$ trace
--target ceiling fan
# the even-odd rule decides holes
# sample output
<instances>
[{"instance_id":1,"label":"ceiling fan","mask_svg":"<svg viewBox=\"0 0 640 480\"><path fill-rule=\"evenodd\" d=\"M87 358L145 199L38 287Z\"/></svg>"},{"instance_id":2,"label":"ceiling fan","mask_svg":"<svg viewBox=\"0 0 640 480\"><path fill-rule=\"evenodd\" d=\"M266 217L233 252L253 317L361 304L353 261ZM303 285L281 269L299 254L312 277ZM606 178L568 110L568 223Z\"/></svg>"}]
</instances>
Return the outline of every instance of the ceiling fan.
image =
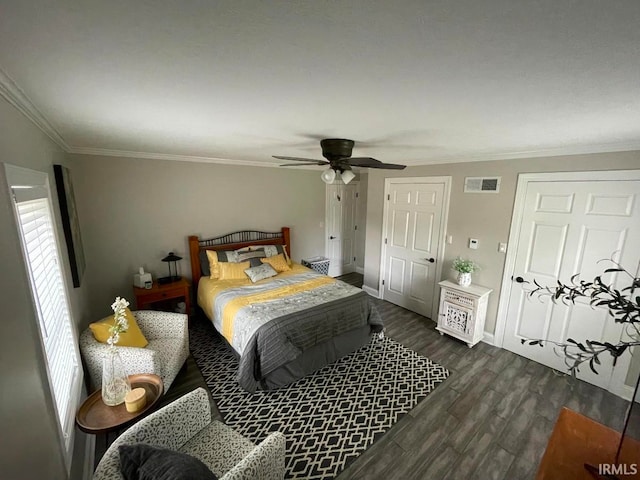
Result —
<instances>
[{"instance_id":1,"label":"ceiling fan","mask_svg":"<svg viewBox=\"0 0 640 480\"><path fill-rule=\"evenodd\" d=\"M311 165L328 166L327 170L323 171L321 175L322 180L328 184L333 183L338 173L344 183L347 184L356 177L352 170L354 166L358 167L401 170L407 167L404 165L384 163L370 157L351 157L353 147L355 143L353 140L345 139L331 138L321 140L322 155L327 159L325 160L309 159L305 158L284 156L272 156L277 159L295 161L305 163L296 163L279 165L284 167L295 166L307 166Z\"/></svg>"}]
</instances>

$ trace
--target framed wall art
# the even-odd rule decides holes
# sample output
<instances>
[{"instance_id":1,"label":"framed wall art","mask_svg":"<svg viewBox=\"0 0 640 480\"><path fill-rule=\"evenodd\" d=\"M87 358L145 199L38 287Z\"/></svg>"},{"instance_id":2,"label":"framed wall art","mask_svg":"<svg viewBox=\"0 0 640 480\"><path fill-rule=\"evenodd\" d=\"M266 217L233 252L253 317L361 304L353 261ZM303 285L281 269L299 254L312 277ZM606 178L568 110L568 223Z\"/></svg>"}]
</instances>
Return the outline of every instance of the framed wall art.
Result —
<instances>
[{"instance_id":1,"label":"framed wall art","mask_svg":"<svg viewBox=\"0 0 640 480\"><path fill-rule=\"evenodd\" d=\"M60 208L62 223L68 251L73 281L73 286L76 288L80 287L80 283L86 267L78 216L75 201L71 177L69 169L61 165L53 165Z\"/></svg>"}]
</instances>

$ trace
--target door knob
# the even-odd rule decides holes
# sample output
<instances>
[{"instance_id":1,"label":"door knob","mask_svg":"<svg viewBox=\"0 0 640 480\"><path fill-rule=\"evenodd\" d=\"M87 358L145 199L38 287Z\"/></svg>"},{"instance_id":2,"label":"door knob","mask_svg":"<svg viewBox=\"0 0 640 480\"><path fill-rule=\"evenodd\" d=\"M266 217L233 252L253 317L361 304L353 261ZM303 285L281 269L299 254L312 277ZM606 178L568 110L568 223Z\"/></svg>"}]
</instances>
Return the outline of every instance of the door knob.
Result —
<instances>
[{"instance_id":1,"label":"door knob","mask_svg":"<svg viewBox=\"0 0 640 480\"><path fill-rule=\"evenodd\" d=\"M515 279L512 275L512 280L518 283L527 283L529 282L525 282L524 278L520 276L515 277Z\"/></svg>"},{"instance_id":2,"label":"door knob","mask_svg":"<svg viewBox=\"0 0 640 480\"><path fill-rule=\"evenodd\" d=\"M433 258L426 258L424 259L431 263L435 263L435 259Z\"/></svg>"},{"instance_id":3,"label":"door knob","mask_svg":"<svg viewBox=\"0 0 640 480\"><path fill-rule=\"evenodd\" d=\"M334 239L337 237L333 236L329 236L329 239Z\"/></svg>"}]
</instances>

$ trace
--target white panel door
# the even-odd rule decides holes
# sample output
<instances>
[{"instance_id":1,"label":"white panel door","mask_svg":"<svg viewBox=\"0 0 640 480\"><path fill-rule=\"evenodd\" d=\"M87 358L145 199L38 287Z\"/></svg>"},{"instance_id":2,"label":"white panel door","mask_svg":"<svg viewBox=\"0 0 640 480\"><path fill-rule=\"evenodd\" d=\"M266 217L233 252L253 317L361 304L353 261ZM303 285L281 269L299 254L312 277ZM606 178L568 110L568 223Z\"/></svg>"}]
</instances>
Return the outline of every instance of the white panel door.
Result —
<instances>
[{"instance_id":1,"label":"white panel door","mask_svg":"<svg viewBox=\"0 0 640 480\"><path fill-rule=\"evenodd\" d=\"M444 183L391 183L388 193L387 224L384 249L384 274L381 298L428 317L432 315L434 303L436 280L436 268L443 210Z\"/></svg>"},{"instance_id":2,"label":"white panel door","mask_svg":"<svg viewBox=\"0 0 640 480\"><path fill-rule=\"evenodd\" d=\"M522 345L521 339L526 338L565 342L569 337L581 342L587 339L618 343L622 333L620 325L614 323L604 307L592 308L587 302L577 301L575 305L554 304L549 298L529 297L527 293L534 279L541 285L554 286L557 278L566 283L577 273L588 282L612 265L598 260L614 258L634 273L640 257L640 181L609 181L529 181L527 185L513 273L514 282L510 290L503 346L516 353L556 369L566 371L564 357L555 353L551 343L543 347ZM612 364L610 356L606 354L596 376L586 364L580 371L579 378L601 387L610 389ZM629 281L616 274L607 274L602 276L605 282Z\"/></svg>"},{"instance_id":3,"label":"white panel door","mask_svg":"<svg viewBox=\"0 0 640 480\"><path fill-rule=\"evenodd\" d=\"M334 277L356 271L355 246L355 233L357 209L358 191L359 185L355 182L348 185L340 184L327 185L326 194L326 255L330 260L329 275Z\"/></svg>"}]
</instances>

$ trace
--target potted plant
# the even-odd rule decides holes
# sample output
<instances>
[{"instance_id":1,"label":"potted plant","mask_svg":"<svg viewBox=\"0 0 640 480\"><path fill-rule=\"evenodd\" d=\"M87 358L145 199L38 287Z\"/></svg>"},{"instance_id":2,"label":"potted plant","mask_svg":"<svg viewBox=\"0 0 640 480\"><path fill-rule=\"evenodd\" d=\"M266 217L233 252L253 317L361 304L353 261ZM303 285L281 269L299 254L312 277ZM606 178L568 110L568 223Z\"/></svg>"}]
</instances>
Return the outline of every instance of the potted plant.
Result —
<instances>
[{"instance_id":1,"label":"potted plant","mask_svg":"<svg viewBox=\"0 0 640 480\"><path fill-rule=\"evenodd\" d=\"M471 260L458 257L454 259L452 267L458 273L457 278L458 284L464 287L467 287L471 285L471 274L476 271L479 270L479 266Z\"/></svg>"}]
</instances>

